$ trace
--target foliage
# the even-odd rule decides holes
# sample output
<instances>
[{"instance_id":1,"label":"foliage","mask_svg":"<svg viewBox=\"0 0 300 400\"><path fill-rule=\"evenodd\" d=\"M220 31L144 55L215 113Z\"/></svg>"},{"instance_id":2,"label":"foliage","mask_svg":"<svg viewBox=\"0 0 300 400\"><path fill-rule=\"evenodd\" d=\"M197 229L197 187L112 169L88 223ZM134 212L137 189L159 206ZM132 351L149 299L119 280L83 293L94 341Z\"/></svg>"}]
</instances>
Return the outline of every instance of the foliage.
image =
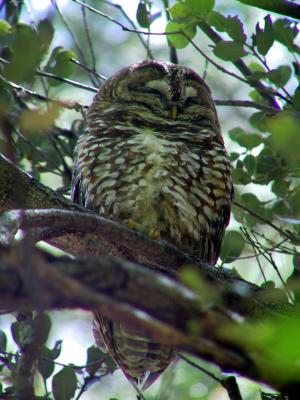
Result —
<instances>
[{"instance_id":1,"label":"foliage","mask_svg":"<svg viewBox=\"0 0 300 400\"><path fill-rule=\"evenodd\" d=\"M74 5L81 11L81 31L76 39L74 22L71 27L56 4L54 15L29 23L23 2L5 2L2 6L4 18L0 22L0 143L0 152L41 181L50 176L56 183L56 189L68 195L70 186L72 154L77 138L83 131L82 117L78 113L70 125L63 123L70 110L84 110L83 106L72 100L72 94L68 94L74 84L79 89L95 92L102 79L96 71L95 48L107 32L118 24L124 31L137 30L127 36L128 43L135 34L142 45L138 53L141 60L144 56L144 47L149 57L152 51L148 41L152 27L167 12L168 18L162 35L174 55L176 49L181 56L181 49L195 49L198 60L204 57L219 78L232 78L248 90L252 108L251 113L244 113L244 123L232 126L226 138L233 167L235 190L234 223L226 233L219 266L232 263L236 269L243 263L244 258L250 258L253 270L256 264L261 272L260 282L267 284L272 268L279 277L276 282L283 282L279 272L284 263L292 262L299 269L300 213L299 166L300 142L299 138L300 108L299 62L300 48L297 43L298 28L294 18L295 9L284 9L284 17L279 15L283 1L277 1L274 13L264 15L263 22L257 22L253 30L245 21L258 2L241 1L238 14L231 15L237 1L224 2L211 0L176 0L170 6L166 0L158 10L150 0L140 0L136 5L137 27L120 6L99 3L100 14L92 15L99 24L107 18L106 11L113 15L97 37L88 29L90 15L85 15L89 10L79 4ZM37 367L45 388L42 399L78 399L87 388L115 369L112 360L93 346L87 349L87 366L64 365L57 367L55 363L60 354L62 343L59 339L51 350L46 344L51 322L47 317L36 314L29 328L33 330L38 319L45 332L39 336L41 348ZM260 363L265 374L274 374L280 364L283 371L280 378L289 380L294 371L289 369L291 364L295 363L298 325L292 323L288 328L279 322L268 321L264 323L245 324L239 332L229 332L236 344L241 339L249 346L249 352L266 355L269 364ZM9 384L0 384L0 395L5 397L12 391L13 375L20 358L19 352L12 353L7 350L7 334L0 330L0 372L7 376ZM18 321L11 325L13 339L21 350L24 343L23 332ZM274 51L284 52L286 59L282 65L273 65ZM72 31L73 42L67 45L56 33ZM193 281L197 292L197 278L185 275L185 279ZM244 102L232 105L248 107L250 103ZM89 79L91 86L82 84ZM231 72L234 66L238 73ZM203 289L200 281L198 290ZM272 351L277 345L277 353Z\"/></svg>"}]
</instances>

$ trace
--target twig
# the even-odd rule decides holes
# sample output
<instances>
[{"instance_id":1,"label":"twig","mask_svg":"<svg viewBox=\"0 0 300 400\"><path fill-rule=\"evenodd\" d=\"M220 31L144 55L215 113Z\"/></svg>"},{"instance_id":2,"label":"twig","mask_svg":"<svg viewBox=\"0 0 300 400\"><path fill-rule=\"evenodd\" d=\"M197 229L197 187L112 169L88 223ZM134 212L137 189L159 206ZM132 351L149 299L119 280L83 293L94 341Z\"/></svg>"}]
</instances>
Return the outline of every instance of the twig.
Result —
<instances>
[{"instance_id":1,"label":"twig","mask_svg":"<svg viewBox=\"0 0 300 400\"><path fill-rule=\"evenodd\" d=\"M175 47L174 46L170 46L170 60L172 63L177 64L179 63L178 58L177 52ZM168 11L169 5L169 1L167 0L163 0L163 2L164 10L166 15L167 21L170 21L170 15Z\"/></svg>"},{"instance_id":2,"label":"twig","mask_svg":"<svg viewBox=\"0 0 300 400\"><path fill-rule=\"evenodd\" d=\"M90 53L92 62L92 69L90 69L87 67L85 67L86 70L95 74L95 76L99 76L96 72L96 58L93 44L91 36L88 21L87 23L86 11L85 7L81 7L82 15L83 15L84 29L89 48ZM99 80L97 81L98 85L100 84ZM82 67L84 66L80 64Z\"/></svg>"},{"instance_id":3,"label":"twig","mask_svg":"<svg viewBox=\"0 0 300 400\"><path fill-rule=\"evenodd\" d=\"M71 37L77 51L84 64L87 64L84 53L82 52L81 47L74 33L67 20L64 16L60 9L59 5L58 5L56 0L51 0L52 4L55 8L65 27L69 33ZM94 75L89 73L90 79L93 85L97 85L97 83L94 79Z\"/></svg>"},{"instance_id":4,"label":"twig","mask_svg":"<svg viewBox=\"0 0 300 400\"><path fill-rule=\"evenodd\" d=\"M194 42L185 32L181 31L180 33L189 40L190 44L209 62L213 65L219 70L224 73L241 81L244 83L248 84L249 83L247 80L240 76L234 73L227 70L223 67L217 63L212 59L203 51L201 50L199 46L197 46Z\"/></svg>"},{"instance_id":5,"label":"twig","mask_svg":"<svg viewBox=\"0 0 300 400\"><path fill-rule=\"evenodd\" d=\"M267 282L267 279L265 273L261 264L259 256L260 254L258 256L256 248L253 244L252 242L250 243L254 252L257 263L262 276L265 283Z\"/></svg>"},{"instance_id":6,"label":"twig","mask_svg":"<svg viewBox=\"0 0 300 400\"><path fill-rule=\"evenodd\" d=\"M51 171L53 174L57 174L60 177L63 172L63 170L62 170L54 164L52 159L48 157L48 155L43 151L33 144L31 140L30 140L26 137L15 127L14 130L15 134L22 140L31 148L33 152L35 152L41 156L46 161L52 166L53 170ZM54 171L57 170L58 172Z\"/></svg>"},{"instance_id":7,"label":"twig","mask_svg":"<svg viewBox=\"0 0 300 400\"><path fill-rule=\"evenodd\" d=\"M35 74L39 76L43 76L44 77L49 78L60 81L61 82L66 83L79 88L97 93L98 91L98 89L97 88L82 84L79 83L75 81L65 78L60 77L54 74L42 71L36 70ZM8 61L0 57L0 62L4 64L8 64ZM42 100L46 98L44 95L41 99Z\"/></svg>"},{"instance_id":8,"label":"twig","mask_svg":"<svg viewBox=\"0 0 300 400\"><path fill-rule=\"evenodd\" d=\"M217 382L221 384L222 384L222 379L217 377L217 376L212 373L201 366L188 358L181 353L177 355L180 358L190 365L204 373L211 378Z\"/></svg>"},{"instance_id":9,"label":"twig","mask_svg":"<svg viewBox=\"0 0 300 400\"><path fill-rule=\"evenodd\" d=\"M86 4L85 4L78 0L71 0L74 2L89 9L90 11L102 16L103 17L114 23L120 27L121 27L123 31L131 32L144 35L151 35L164 36L172 34L180 34L183 32L179 31L169 33L165 32L155 32L140 30L136 29L132 29L126 26L115 19L104 13Z\"/></svg>"},{"instance_id":10,"label":"twig","mask_svg":"<svg viewBox=\"0 0 300 400\"><path fill-rule=\"evenodd\" d=\"M248 100L228 100L230 99L223 100L215 99L214 101L217 106L232 106L250 108L254 108L260 110L266 111L268 113L278 113L279 110L271 106L269 106L252 101Z\"/></svg>"},{"instance_id":11,"label":"twig","mask_svg":"<svg viewBox=\"0 0 300 400\"><path fill-rule=\"evenodd\" d=\"M57 144L55 138L48 132L46 132L47 137L50 143L54 149L58 156L63 168L63 172L62 170L61 173L63 176L63 178L67 178L69 183L70 185L71 183L72 172L70 168L67 164L65 160L64 155L61 151L61 150Z\"/></svg>"},{"instance_id":12,"label":"twig","mask_svg":"<svg viewBox=\"0 0 300 400\"><path fill-rule=\"evenodd\" d=\"M253 45L250 45L246 43L245 42L245 46L251 51L255 58L256 57L269 73L271 70L266 61L265 57L263 57L258 53ZM273 92L277 94L277 96L282 96L281 98L285 100L286 102L291 103L293 102L293 98L285 88L286 87L281 87L282 91L284 92L287 97L286 97L282 95L277 91L275 91Z\"/></svg>"},{"instance_id":13,"label":"twig","mask_svg":"<svg viewBox=\"0 0 300 400\"><path fill-rule=\"evenodd\" d=\"M247 79L247 83L256 88L261 94L267 100L271 106L280 110L281 108L277 101L274 98L274 94L270 94L266 88L260 81L254 82L248 81L248 78L251 77L252 73L248 67L243 60L239 60L232 63L239 69L239 70ZM223 38L216 32L215 32L206 22L202 21L198 24L202 31L215 43L219 43Z\"/></svg>"},{"instance_id":14,"label":"twig","mask_svg":"<svg viewBox=\"0 0 300 400\"><path fill-rule=\"evenodd\" d=\"M94 87L93 87L83 84L77 82L69 79L60 77L54 74L37 70L36 73L37 75L56 80L61 82L66 83L75 87L97 93L98 89Z\"/></svg>"},{"instance_id":15,"label":"twig","mask_svg":"<svg viewBox=\"0 0 300 400\"><path fill-rule=\"evenodd\" d=\"M27 95L32 96L42 101L54 103L64 108L75 110L79 112L81 112L84 107L84 106L76 102L70 102L57 99L53 99L45 96L21 86L9 81L5 80L4 82L21 94L24 93Z\"/></svg>"},{"instance_id":16,"label":"twig","mask_svg":"<svg viewBox=\"0 0 300 400\"><path fill-rule=\"evenodd\" d=\"M81 63L77 60L73 58L70 58L70 61L79 66L85 70L93 74L102 80L106 80L107 79L106 77L102 75L97 73L96 71L89 68Z\"/></svg>"},{"instance_id":17,"label":"twig","mask_svg":"<svg viewBox=\"0 0 300 400\"><path fill-rule=\"evenodd\" d=\"M230 376L222 380L222 386L226 389L230 400L243 400L240 391L239 387L234 376Z\"/></svg>"},{"instance_id":18,"label":"twig","mask_svg":"<svg viewBox=\"0 0 300 400\"><path fill-rule=\"evenodd\" d=\"M135 24L128 15L125 11L121 5L113 3L110 1L105 0L101 0L102 2L111 6L119 10L124 17L129 23L132 27L134 31L135 32L136 32L141 43L145 49L147 53L148 58L150 59L154 59L154 57L149 46L148 45L144 40L141 33L138 32Z\"/></svg>"},{"instance_id":19,"label":"twig","mask_svg":"<svg viewBox=\"0 0 300 400\"><path fill-rule=\"evenodd\" d=\"M295 236L290 234L290 233L283 230L274 224L247 207L236 201L234 201L233 204L247 212L254 217L259 220L270 226L282 235L287 238L291 240L296 240L296 238Z\"/></svg>"},{"instance_id":20,"label":"twig","mask_svg":"<svg viewBox=\"0 0 300 400\"><path fill-rule=\"evenodd\" d=\"M281 283L285 290L287 298L288 298L291 303L294 303L293 298L291 293L288 287L284 281L274 261L271 253L267 253L262 251L260 247L260 243L257 239L254 232L252 231L251 231L253 238L254 236L255 241L252 239L250 234L246 228L241 228L241 229L249 243L256 249L258 253L264 257L272 266L277 274L278 277Z\"/></svg>"},{"instance_id":21,"label":"twig","mask_svg":"<svg viewBox=\"0 0 300 400\"><path fill-rule=\"evenodd\" d=\"M215 375L198 364L189 359L181 354L179 354L179 357L192 366L207 375L214 380L223 386L226 390L228 394L230 400L242 400L242 398L235 377L233 376L228 377L224 378L219 378Z\"/></svg>"}]
</instances>

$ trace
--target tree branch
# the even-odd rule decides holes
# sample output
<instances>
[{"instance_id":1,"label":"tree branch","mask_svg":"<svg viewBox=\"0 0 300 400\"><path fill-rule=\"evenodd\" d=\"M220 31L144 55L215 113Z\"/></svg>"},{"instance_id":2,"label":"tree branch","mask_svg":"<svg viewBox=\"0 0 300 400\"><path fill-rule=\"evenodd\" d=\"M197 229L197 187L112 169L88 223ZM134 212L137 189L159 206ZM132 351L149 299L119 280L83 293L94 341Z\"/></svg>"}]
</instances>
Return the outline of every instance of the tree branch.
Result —
<instances>
[{"instance_id":1,"label":"tree branch","mask_svg":"<svg viewBox=\"0 0 300 400\"><path fill-rule=\"evenodd\" d=\"M248 85L255 87L261 95L261 96L265 98L271 106L279 110L281 109L280 105L279 105L274 97L274 95L269 93L269 92L262 82L259 81L255 82L249 82L248 78L252 75L252 72L244 62L243 60L238 60L233 63L238 70L243 74L248 81ZM202 30L214 43L219 43L223 38L216 32L205 22L201 21L198 25Z\"/></svg>"},{"instance_id":2,"label":"tree branch","mask_svg":"<svg viewBox=\"0 0 300 400\"><path fill-rule=\"evenodd\" d=\"M222 332L227 327L237 326L241 323L220 305L211 306L203 296L193 292L186 287L165 276L163 277L138 265L108 257L79 257L75 259L64 257L55 257L30 247L25 239L20 245L0 248L0 295L1 307L10 312L31 309L47 310L79 307L88 310L97 311L108 318L112 318L136 329L142 329L151 338L170 344L178 349L214 362L225 371L234 371L253 379L261 379L259 368L255 363L255 354L253 359L246 356L246 351L240 346L233 345L231 341L223 337ZM28 259L29 254L31 271L21 269L22 262ZM27 274L35 276L35 290L33 291ZM275 387L279 385L272 380L267 382ZM150 297L143 294L151 293Z\"/></svg>"},{"instance_id":3,"label":"tree branch","mask_svg":"<svg viewBox=\"0 0 300 400\"><path fill-rule=\"evenodd\" d=\"M246 5L259 8L262 9L279 14L285 15L292 18L296 19L300 19L300 5L296 4L291 1L283 0L275 0L271 1L267 0L236 0Z\"/></svg>"}]
</instances>

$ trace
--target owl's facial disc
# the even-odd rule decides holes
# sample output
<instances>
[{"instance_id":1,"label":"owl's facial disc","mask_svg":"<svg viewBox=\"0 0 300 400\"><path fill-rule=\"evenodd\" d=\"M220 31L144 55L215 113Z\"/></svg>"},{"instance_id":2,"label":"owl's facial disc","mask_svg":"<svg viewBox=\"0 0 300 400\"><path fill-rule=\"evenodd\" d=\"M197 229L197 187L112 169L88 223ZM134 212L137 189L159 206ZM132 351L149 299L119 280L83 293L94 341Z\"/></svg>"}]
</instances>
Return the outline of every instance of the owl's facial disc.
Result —
<instances>
[{"instance_id":1,"label":"owl's facial disc","mask_svg":"<svg viewBox=\"0 0 300 400\"><path fill-rule=\"evenodd\" d=\"M111 94L118 102L122 103L126 102L128 111L139 113L147 111L152 113L163 119L167 119L183 121L194 121L206 119L214 124L218 124L213 101L208 87L199 75L191 69L177 65L156 61L146 62L132 65L118 73L120 79L113 78L114 83Z\"/></svg>"},{"instance_id":2,"label":"owl's facial disc","mask_svg":"<svg viewBox=\"0 0 300 400\"><path fill-rule=\"evenodd\" d=\"M181 82L177 85L175 89L170 81L166 77L162 79L157 79L151 80L147 82L142 86L140 88L141 91L155 98L155 102L159 102L159 111L164 111L162 112L167 113L170 118L174 120L178 117L180 113L188 112L188 113L192 111L190 107L194 106L198 107L201 103L201 99L199 97L197 88L187 83Z\"/></svg>"}]
</instances>

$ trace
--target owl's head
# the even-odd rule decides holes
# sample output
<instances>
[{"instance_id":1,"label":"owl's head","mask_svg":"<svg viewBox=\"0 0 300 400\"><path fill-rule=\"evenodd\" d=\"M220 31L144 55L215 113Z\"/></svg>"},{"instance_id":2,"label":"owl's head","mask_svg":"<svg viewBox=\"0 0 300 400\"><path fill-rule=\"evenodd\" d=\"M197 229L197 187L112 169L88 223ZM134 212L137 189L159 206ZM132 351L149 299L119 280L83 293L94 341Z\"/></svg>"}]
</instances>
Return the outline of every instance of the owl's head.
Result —
<instances>
[{"instance_id":1,"label":"owl's head","mask_svg":"<svg viewBox=\"0 0 300 400\"><path fill-rule=\"evenodd\" d=\"M196 72L189 68L171 63L156 61L144 61L132 65L119 71L106 81L104 82L95 98L95 102L108 102L121 105L127 110L139 113L145 111L153 113L158 118L180 121L192 121L196 123L205 120L211 123L215 128L219 129L219 124L213 100L209 88L204 81Z\"/></svg>"}]
</instances>

